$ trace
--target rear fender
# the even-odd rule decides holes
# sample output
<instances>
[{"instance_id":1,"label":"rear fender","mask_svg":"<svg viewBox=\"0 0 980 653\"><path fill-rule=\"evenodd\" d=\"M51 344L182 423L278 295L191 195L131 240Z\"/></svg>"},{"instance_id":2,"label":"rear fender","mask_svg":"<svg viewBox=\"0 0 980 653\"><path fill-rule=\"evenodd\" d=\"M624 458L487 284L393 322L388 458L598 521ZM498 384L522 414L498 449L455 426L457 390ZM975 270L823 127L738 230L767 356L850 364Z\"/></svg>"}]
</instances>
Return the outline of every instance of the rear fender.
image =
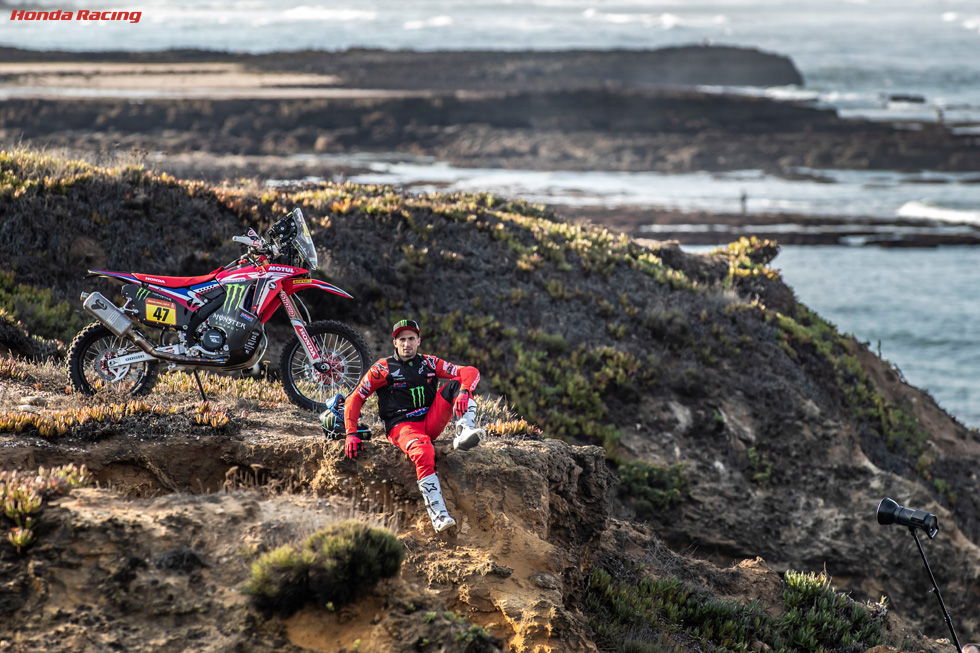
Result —
<instances>
[{"instance_id":1,"label":"rear fender","mask_svg":"<svg viewBox=\"0 0 980 653\"><path fill-rule=\"evenodd\" d=\"M134 276L133 273L96 270L91 270L90 268L84 278L95 278L102 277L112 279L124 283L134 283L143 285L142 281Z\"/></svg>"}]
</instances>

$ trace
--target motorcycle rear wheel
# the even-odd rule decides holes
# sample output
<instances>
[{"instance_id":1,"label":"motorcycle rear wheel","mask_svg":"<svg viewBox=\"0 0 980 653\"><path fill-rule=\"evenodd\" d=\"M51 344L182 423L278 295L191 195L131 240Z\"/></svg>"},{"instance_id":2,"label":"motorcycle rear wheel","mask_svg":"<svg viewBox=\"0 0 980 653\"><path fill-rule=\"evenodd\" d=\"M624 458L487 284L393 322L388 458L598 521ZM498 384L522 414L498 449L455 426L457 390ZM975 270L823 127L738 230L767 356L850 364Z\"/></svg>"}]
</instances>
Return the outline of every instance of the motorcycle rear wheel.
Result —
<instances>
[{"instance_id":1,"label":"motorcycle rear wheel","mask_svg":"<svg viewBox=\"0 0 980 653\"><path fill-rule=\"evenodd\" d=\"M74 392L90 396L100 393L116 396L140 396L148 394L156 384L159 368L157 361L142 361L128 365L117 374L112 373L106 363L112 358L140 352L139 348L129 340L117 336L101 323L92 323L76 335L68 351L67 362L70 384Z\"/></svg>"},{"instance_id":2,"label":"motorcycle rear wheel","mask_svg":"<svg viewBox=\"0 0 980 653\"><path fill-rule=\"evenodd\" d=\"M324 320L311 323L306 326L307 333L318 347L324 362L331 366L327 372L318 372L309 361L306 351L298 339L294 339L282 352L280 364L280 377L285 391L292 402L301 408L319 413L326 409L326 403L338 393L348 395L356 387L372 362L370 347L356 330L340 322Z\"/></svg>"}]
</instances>

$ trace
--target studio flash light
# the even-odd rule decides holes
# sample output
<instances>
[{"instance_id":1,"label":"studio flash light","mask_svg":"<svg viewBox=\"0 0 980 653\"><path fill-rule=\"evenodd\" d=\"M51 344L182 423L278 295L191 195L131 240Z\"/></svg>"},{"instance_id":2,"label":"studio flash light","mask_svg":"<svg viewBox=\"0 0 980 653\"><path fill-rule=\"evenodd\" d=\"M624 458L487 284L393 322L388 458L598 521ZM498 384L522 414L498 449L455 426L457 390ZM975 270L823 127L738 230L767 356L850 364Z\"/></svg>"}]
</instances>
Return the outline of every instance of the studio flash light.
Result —
<instances>
[{"instance_id":1,"label":"studio flash light","mask_svg":"<svg viewBox=\"0 0 980 653\"><path fill-rule=\"evenodd\" d=\"M933 585L934 592L938 600L957 652L962 652L951 618L943 600L940 590L927 560L922 546L917 535L917 529L925 531L932 540L939 532L938 520L935 515L922 510L917 510L900 506L893 500L886 497L879 502L876 513L877 522L882 525L900 524L908 527L910 532L918 547L921 556Z\"/></svg>"},{"instance_id":2,"label":"studio flash light","mask_svg":"<svg viewBox=\"0 0 980 653\"><path fill-rule=\"evenodd\" d=\"M879 524L884 525L897 524L924 530L930 539L934 539L939 531L938 519L935 515L922 510L916 510L898 505L894 500L886 497L879 504L877 510L877 520Z\"/></svg>"}]
</instances>

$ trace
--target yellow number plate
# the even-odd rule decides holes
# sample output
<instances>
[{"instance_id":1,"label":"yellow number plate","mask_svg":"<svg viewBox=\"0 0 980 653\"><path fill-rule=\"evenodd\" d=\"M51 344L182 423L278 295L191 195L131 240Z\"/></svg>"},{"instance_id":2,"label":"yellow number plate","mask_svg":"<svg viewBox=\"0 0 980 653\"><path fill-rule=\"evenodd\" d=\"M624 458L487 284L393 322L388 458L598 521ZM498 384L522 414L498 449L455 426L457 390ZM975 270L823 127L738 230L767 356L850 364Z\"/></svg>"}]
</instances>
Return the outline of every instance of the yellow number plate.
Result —
<instances>
[{"instance_id":1,"label":"yellow number plate","mask_svg":"<svg viewBox=\"0 0 980 653\"><path fill-rule=\"evenodd\" d=\"M176 306L174 303L148 298L146 301L146 321L176 326Z\"/></svg>"}]
</instances>

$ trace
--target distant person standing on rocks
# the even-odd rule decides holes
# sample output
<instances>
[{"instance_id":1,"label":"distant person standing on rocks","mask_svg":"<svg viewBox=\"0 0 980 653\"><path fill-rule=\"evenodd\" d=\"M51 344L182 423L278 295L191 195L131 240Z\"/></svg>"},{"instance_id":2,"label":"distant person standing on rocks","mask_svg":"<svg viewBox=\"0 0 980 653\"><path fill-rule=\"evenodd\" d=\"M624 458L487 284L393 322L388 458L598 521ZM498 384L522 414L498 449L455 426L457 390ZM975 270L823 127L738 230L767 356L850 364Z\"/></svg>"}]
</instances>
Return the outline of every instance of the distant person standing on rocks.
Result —
<instances>
[{"instance_id":1,"label":"distant person standing on rocks","mask_svg":"<svg viewBox=\"0 0 980 653\"><path fill-rule=\"evenodd\" d=\"M453 449L467 450L477 445L485 432L475 424L476 406L472 394L480 379L479 371L473 367L456 365L433 356L418 353L421 340L419 324L412 320L402 320L393 326L392 336L395 352L393 356L379 360L370 368L346 402L344 417L346 433L345 454L354 460L363 446L358 435L358 422L364 401L373 393L377 393L379 415L384 423L389 441L399 447L416 465L418 484L435 531L440 532L457 524L448 513L436 473L432 440L438 438L453 416L458 417ZM439 378L450 381L438 389Z\"/></svg>"},{"instance_id":2,"label":"distant person standing on rocks","mask_svg":"<svg viewBox=\"0 0 980 653\"><path fill-rule=\"evenodd\" d=\"M746 215L747 209L747 192L743 189L740 194L741 215Z\"/></svg>"}]
</instances>

